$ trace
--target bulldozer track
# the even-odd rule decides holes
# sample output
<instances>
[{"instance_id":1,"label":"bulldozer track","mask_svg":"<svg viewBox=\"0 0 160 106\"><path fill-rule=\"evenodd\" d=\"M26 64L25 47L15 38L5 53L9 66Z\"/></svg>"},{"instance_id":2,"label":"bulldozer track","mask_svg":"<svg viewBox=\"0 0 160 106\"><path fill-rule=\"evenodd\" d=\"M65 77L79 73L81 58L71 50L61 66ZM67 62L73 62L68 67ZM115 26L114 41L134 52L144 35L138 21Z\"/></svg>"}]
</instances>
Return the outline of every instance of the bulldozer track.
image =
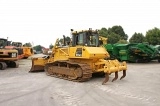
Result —
<instances>
[{"instance_id":1,"label":"bulldozer track","mask_svg":"<svg viewBox=\"0 0 160 106\"><path fill-rule=\"evenodd\" d=\"M47 63L44 68L45 71L47 75L54 77L55 77L71 81L78 82L84 82L90 80L90 79L92 76L92 71L89 65L88 64L78 63L70 61L58 61L51 63Z\"/></svg>"}]
</instances>

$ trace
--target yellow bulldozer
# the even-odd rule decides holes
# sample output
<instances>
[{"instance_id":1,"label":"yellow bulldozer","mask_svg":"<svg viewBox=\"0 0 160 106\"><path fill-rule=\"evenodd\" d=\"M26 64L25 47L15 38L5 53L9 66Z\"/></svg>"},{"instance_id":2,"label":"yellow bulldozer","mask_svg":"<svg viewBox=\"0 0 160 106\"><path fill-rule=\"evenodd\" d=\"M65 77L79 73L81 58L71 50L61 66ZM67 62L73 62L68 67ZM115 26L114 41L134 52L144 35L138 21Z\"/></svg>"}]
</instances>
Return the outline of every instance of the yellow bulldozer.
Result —
<instances>
[{"instance_id":1,"label":"yellow bulldozer","mask_svg":"<svg viewBox=\"0 0 160 106\"><path fill-rule=\"evenodd\" d=\"M18 51L16 49L10 48L5 48L5 46L9 46L7 44L7 39L1 38L0 39L0 70L3 70L7 68L8 67L14 68L18 68L19 67L18 58Z\"/></svg>"},{"instance_id":2,"label":"yellow bulldozer","mask_svg":"<svg viewBox=\"0 0 160 106\"><path fill-rule=\"evenodd\" d=\"M109 75L115 72L115 76L112 82L118 79L118 72L122 71L123 73L122 78L121 76L120 80L126 76L127 65L125 61L121 63L117 60L108 60L106 59L110 57L108 53L105 48L100 45L99 39L99 35L98 30L93 30L91 29L87 30L75 31L71 28L72 37L70 42L66 42L65 39L65 35L63 39L64 40L62 44L59 39L57 39L53 49L52 48L52 53L51 55L37 58L32 58L32 66L29 72L36 72L42 70L44 70L46 73L48 75L61 78L68 80L82 82L90 80L93 74L103 73L105 76L105 80L101 83L104 84L109 81Z\"/></svg>"}]
</instances>

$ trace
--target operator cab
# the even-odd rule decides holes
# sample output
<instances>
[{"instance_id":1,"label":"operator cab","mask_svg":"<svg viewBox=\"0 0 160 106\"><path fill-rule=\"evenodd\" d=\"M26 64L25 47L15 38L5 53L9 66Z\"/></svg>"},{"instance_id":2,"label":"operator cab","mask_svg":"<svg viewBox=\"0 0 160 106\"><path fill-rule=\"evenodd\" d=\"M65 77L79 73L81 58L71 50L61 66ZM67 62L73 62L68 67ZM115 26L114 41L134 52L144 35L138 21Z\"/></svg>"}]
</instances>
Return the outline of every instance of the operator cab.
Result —
<instances>
[{"instance_id":1,"label":"operator cab","mask_svg":"<svg viewBox=\"0 0 160 106\"><path fill-rule=\"evenodd\" d=\"M86 31L82 31L78 32L77 31L75 32L72 30L71 29L72 33L72 45L73 47L78 45L81 46L96 47L100 46L99 45L99 39L98 32L97 31L93 31L90 29Z\"/></svg>"},{"instance_id":2,"label":"operator cab","mask_svg":"<svg viewBox=\"0 0 160 106\"><path fill-rule=\"evenodd\" d=\"M7 39L0 38L0 48L4 48L7 44Z\"/></svg>"}]
</instances>

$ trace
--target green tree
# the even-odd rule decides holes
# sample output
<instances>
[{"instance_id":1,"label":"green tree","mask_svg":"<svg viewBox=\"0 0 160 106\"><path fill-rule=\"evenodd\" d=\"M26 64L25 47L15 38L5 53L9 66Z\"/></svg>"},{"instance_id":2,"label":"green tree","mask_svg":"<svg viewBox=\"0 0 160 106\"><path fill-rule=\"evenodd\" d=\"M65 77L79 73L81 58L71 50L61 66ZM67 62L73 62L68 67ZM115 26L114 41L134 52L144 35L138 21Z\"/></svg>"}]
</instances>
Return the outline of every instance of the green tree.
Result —
<instances>
[{"instance_id":1,"label":"green tree","mask_svg":"<svg viewBox=\"0 0 160 106\"><path fill-rule=\"evenodd\" d=\"M42 51L42 46L40 45L36 45L38 46L34 46L33 49L37 51Z\"/></svg>"},{"instance_id":2,"label":"green tree","mask_svg":"<svg viewBox=\"0 0 160 106\"><path fill-rule=\"evenodd\" d=\"M127 40L128 39L128 35L126 34L125 33L122 27L123 26L114 25L116 26L112 26L114 27L108 29L108 32L109 34L113 32L119 35L120 36L120 40L121 39Z\"/></svg>"},{"instance_id":3,"label":"green tree","mask_svg":"<svg viewBox=\"0 0 160 106\"><path fill-rule=\"evenodd\" d=\"M143 34L141 33L137 33L135 32L129 40L130 43L140 43L145 42L145 38Z\"/></svg>"},{"instance_id":4,"label":"green tree","mask_svg":"<svg viewBox=\"0 0 160 106\"><path fill-rule=\"evenodd\" d=\"M112 33L109 35L108 35L107 39L108 38L107 42L111 44L114 44L118 42L120 38L120 36L118 34Z\"/></svg>"},{"instance_id":5,"label":"green tree","mask_svg":"<svg viewBox=\"0 0 160 106\"><path fill-rule=\"evenodd\" d=\"M49 49L52 49L54 47L51 43L49 46Z\"/></svg>"},{"instance_id":6,"label":"green tree","mask_svg":"<svg viewBox=\"0 0 160 106\"><path fill-rule=\"evenodd\" d=\"M71 41L71 38L67 36L66 38L65 36L65 40L67 44ZM64 41L64 40L62 37L59 41L59 43L60 41L62 45Z\"/></svg>"},{"instance_id":7,"label":"green tree","mask_svg":"<svg viewBox=\"0 0 160 106\"><path fill-rule=\"evenodd\" d=\"M29 41L28 43L26 43L22 46L31 47L32 47L32 45Z\"/></svg>"},{"instance_id":8,"label":"green tree","mask_svg":"<svg viewBox=\"0 0 160 106\"><path fill-rule=\"evenodd\" d=\"M107 42L108 40L108 43L112 43L113 44L118 42L119 40L121 43L121 39L122 40L126 41L122 43L127 43L128 35L126 34L125 33L122 27L120 26L113 26L112 28L108 28L108 29L103 27L103 29L102 27L100 31L99 29L99 32L100 36L107 37L108 38Z\"/></svg>"},{"instance_id":9,"label":"green tree","mask_svg":"<svg viewBox=\"0 0 160 106\"><path fill-rule=\"evenodd\" d=\"M146 34L146 39L148 43L149 41L149 44L156 45L160 45L160 29L159 29L155 27L155 28L152 29L147 31Z\"/></svg>"},{"instance_id":10,"label":"green tree","mask_svg":"<svg viewBox=\"0 0 160 106\"><path fill-rule=\"evenodd\" d=\"M70 37L66 36L68 37L65 38L67 42L70 42L71 41Z\"/></svg>"},{"instance_id":11,"label":"green tree","mask_svg":"<svg viewBox=\"0 0 160 106\"><path fill-rule=\"evenodd\" d=\"M99 32L100 36L106 37L110 34L108 34L108 30L107 29L103 27L103 29L102 27L100 31Z\"/></svg>"}]
</instances>

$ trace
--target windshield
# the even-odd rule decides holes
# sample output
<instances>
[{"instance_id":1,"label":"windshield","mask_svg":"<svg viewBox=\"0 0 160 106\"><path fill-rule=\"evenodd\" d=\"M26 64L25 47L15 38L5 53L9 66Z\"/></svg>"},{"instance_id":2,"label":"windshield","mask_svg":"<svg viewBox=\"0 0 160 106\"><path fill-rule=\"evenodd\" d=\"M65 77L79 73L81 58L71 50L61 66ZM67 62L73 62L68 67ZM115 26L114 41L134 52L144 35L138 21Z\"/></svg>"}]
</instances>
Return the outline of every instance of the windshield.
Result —
<instances>
[{"instance_id":1,"label":"windshield","mask_svg":"<svg viewBox=\"0 0 160 106\"><path fill-rule=\"evenodd\" d=\"M91 35L87 35L86 44L84 45L91 46L97 46L98 44L98 35L96 34L89 34Z\"/></svg>"},{"instance_id":2,"label":"windshield","mask_svg":"<svg viewBox=\"0 0 160 106\"><path fill-rule=\"evenodd\" d=\"M18 42L12 42L12 46L21 47L22 45L22 43Z\"/></svg>"},{"instance_id":3,"label":"windshield","mask_svg":"<svg viewBox=\"0 0 160 106\"><path fill-rule=\"evenodd\" d=\"M94 47L98 46L99 42L98 35L97 33L87 32L81 32L83 33L78 33L76 36L76 45L81 45L85 46L83 45L88 46L93 46Z\"/></svg>"}]
</instances>

